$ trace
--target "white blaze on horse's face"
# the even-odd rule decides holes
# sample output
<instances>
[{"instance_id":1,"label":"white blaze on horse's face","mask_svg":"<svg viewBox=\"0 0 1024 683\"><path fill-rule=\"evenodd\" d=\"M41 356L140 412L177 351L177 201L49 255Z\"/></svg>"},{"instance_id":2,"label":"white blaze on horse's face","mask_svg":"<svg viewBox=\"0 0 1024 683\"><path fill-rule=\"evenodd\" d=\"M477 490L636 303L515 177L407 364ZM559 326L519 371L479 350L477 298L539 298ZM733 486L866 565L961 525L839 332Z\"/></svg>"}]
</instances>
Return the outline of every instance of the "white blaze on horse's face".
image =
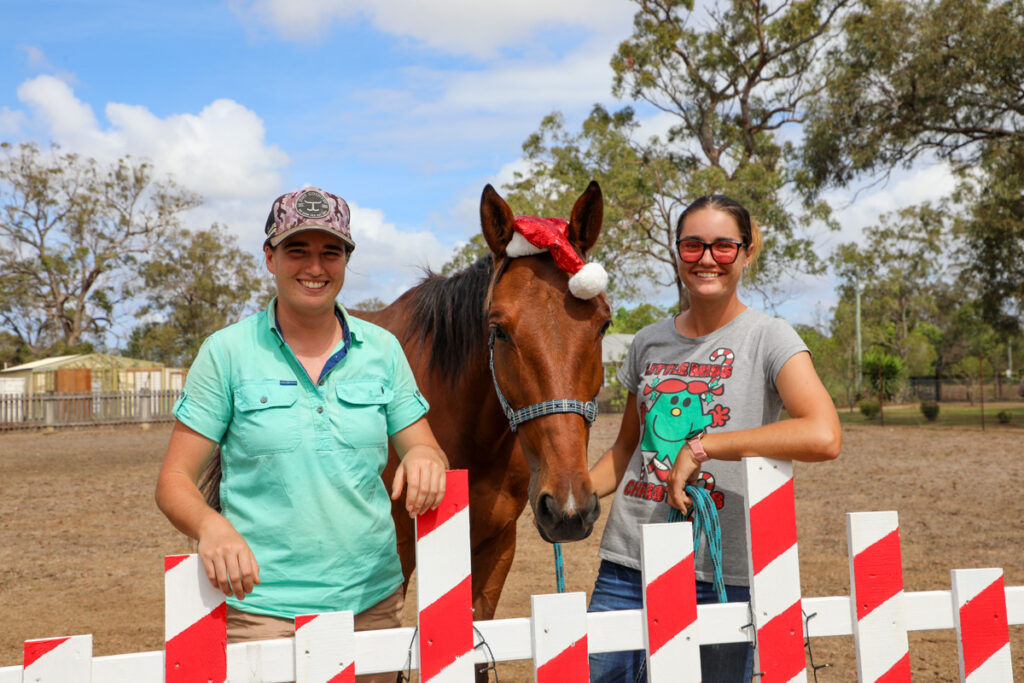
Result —
<instances>
[{"instance_id":1,"label":"white blaze on horse's face","mask_svg":"<svg viewBox=\"0 0 1024 683\"><path fill-rule=\"evenodd\" d=\"M596 399L602 381L601 340L610 319L610 310L603 296L582 299L569 292L569 276L547 252L509 260L504 251L513 233L514 216L498 195L485 189L481 210L483 233L496 258L497 274L492 289L487 321L494 333L493 372L496 385L513 411L563 399L583 403ZM529 499L540 534L549 542L578 540L590 535L600 510L589 476L587 454L589 422L581 412L538 412L540 416L520 422L515 432L530 469ZM575 204L569 223L569 237L572 247L584 255L598 238L602 216L601 191L594 182Z\"/></svg>"}]
</instances>

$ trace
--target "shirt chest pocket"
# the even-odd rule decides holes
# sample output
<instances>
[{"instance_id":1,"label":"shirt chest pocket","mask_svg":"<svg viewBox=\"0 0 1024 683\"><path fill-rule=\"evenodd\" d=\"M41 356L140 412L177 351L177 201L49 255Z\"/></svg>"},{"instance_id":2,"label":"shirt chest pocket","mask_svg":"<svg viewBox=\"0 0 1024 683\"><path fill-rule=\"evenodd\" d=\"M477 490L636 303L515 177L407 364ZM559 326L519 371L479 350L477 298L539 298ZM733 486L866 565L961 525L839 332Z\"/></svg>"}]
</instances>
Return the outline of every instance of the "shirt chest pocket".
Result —
<instances>
[{"instance_id":1,"label":"shirt chest pocket","mask_svg":"<svg viewBox=\"0 0 1024 683\"><path fill-rule=\"evenodd\" d=\"M363 380L357 381L340 382L336 386L336 396L338 403L338 413L339 429L343 442L352 447L386 446L388 437L387 428L387 407L394 397L392 389L379 380Z\"/></svg>"},{"instance_id":2,"label":"shirt chest pocket","mask_svg":"<svg viewBox=\"0 0 1024 683\"><path fill-rule=\"evenodd\" d=\"M234 417L231 428L246 454L261 455L293 451L301 439L301 426L295 405L298 397L298 387L294 385L281 385L278 380L264 382L260 381L243 384L234 390Z\"/></svg>"}]
</instances>

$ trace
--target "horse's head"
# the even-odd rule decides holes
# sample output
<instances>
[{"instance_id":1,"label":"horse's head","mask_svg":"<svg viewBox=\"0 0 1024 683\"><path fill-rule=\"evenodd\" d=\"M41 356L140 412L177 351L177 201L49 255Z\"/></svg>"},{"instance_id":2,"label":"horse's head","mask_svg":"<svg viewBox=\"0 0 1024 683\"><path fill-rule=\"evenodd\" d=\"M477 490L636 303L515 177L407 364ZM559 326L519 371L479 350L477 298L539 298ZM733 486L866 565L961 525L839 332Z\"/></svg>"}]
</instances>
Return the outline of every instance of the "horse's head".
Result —
<instances>
[{"instance_id":1,"label":"horse's head","mask_svg":"<svg viewBox=\"0 0 1024 683\"><path fill-rule=\"evenodd\" d=\"M602 337L610 323L610 309L603 295L580 298L569 291L569 273L563 270L548 251L514 259L506 250L514 236L516 218L504 200L488 184L481 198L481 229L495 260L495 274L489 298L488 321L491 337L494 380L499 397L504 396L506 413L516 413L510 421L531 471L529 499L541 536L550 542L577 540L588 537L599 514L599 504L588 474L587 446L590 422L596 413L596 397L602 383ZM599 185L593 181L575 203L568 224L568 241L577 256L583 256L593 247L600 233L604 203ZM562 404L548 403L568 399Z\"/></svg>"}]
</instances>

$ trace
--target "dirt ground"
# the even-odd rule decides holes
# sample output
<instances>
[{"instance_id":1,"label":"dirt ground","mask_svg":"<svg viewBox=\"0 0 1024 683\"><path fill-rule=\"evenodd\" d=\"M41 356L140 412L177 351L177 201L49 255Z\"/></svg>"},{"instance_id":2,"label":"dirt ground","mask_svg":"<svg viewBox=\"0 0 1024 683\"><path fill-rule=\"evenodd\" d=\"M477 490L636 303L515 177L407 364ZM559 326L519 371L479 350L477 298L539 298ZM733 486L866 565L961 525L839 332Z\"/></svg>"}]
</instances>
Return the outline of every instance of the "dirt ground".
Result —
<instances>
[{"instance_id":1,"label":"dirt ground","mask_svg":"<svg viewBox=\"0 0 1024 683\"><path fill-rule=\"evenodd\" d=\"M0 434L0 644L0 666L20 664L24 639L93 633L95 656L161 649L163 626L163 555L193 551L189 542L172 528L155 507L152 495L156 472L170 433L166 424L146 431L133 427ZM881 427L874 425L845 427L842 458L832 464L796 464L797 515L801 580L805 596L849 595L849 572L846 551L845 512L876 510L898 510L906 591L949 590L952 568L1003 567L1007 586L1024 586L1023 535L1024 431L1014 428ZM538 538L528 512L520 521L519 551L496 618L529 616L529 595L555 591L552 548ZM959 677L953 630L910 633L911 663L915 681L956 681ZM816 639L812 644L814 662L830 665L817 673L818 682L856 680L853 637ZM588 540L564 546L567 591L590 591L595 575L602 521ZM592 434L591 457L595 458L612 442L617 428L617 415L600 417ZM1024 681L1024 626L1010 627L1015 679ZM528 661L498 664L502 682L532 680ZM412 599L405 616L413 624Z\"/></svg>"}]
</instances>

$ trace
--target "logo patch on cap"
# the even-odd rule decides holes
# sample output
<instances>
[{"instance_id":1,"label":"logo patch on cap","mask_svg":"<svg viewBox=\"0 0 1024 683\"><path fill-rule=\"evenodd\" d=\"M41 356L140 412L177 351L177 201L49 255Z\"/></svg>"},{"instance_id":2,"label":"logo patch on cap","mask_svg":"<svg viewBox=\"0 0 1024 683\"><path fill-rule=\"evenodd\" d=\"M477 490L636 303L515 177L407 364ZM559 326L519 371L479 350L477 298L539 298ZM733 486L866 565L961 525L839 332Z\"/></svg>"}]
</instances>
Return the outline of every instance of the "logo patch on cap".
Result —
<instances>
[{"instance_id":1,"label":"logo patch on cap","mask_svg":"<svg viewBox=\"0 0 1024 683\"><path fill-rule=\"evenodd\" d=\"M307 218L316 219L325 217L329 211L329 205L327 199L320 192L313 190L307 190L297 198L295 206L296 213L303 217Z\"/></svg>"}]
</instances>

